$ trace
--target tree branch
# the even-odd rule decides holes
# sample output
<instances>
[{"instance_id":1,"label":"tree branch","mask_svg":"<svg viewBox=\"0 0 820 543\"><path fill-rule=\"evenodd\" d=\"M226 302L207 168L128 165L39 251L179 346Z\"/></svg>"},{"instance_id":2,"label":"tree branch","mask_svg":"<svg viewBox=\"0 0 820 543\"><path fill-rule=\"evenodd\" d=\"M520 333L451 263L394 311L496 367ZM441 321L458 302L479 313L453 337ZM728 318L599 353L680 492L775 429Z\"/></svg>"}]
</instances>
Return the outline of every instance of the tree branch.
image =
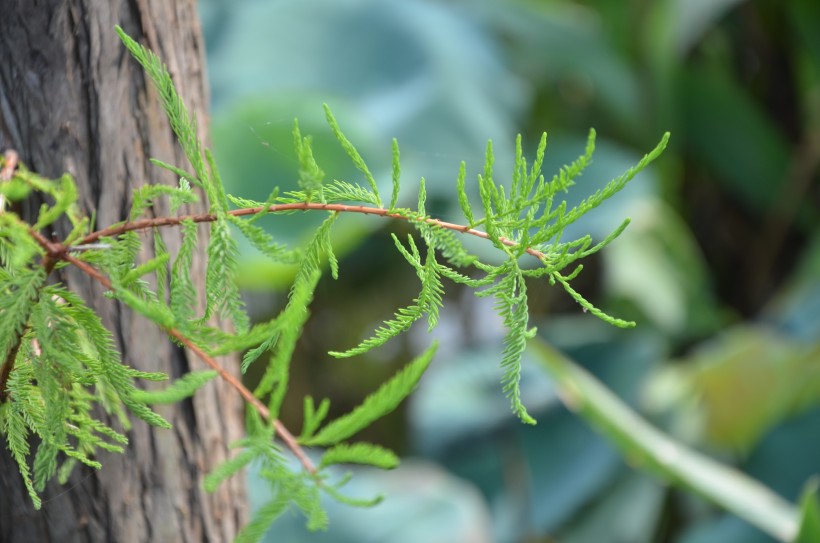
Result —
<instances>
[{"instance_id":1,"label":"tree branch","mask_svg":"<svg viewBox=\"0 0 820 543\"><path fill-rule=\"evenodd\" d=\"M231 374L212 357L206 353L190 339L176 329L162 327L166 333L184 345L209 366L218 372L221 378L237 391L265 420L270 420L270 412L266 405L259 400L241 381ZM52 268L56 260L63 260L72 264L109 290L113 290L113 286L110 280L91 265L78 259L70 254L67 247L61 243L51 242L39 233L32 229L29 234L48 252L44 260L49 262ZM294 436L277 418L272 421L279 436L308 472L315 474L317 470ZM5 389L0 388L0 392Z\"/></svg>"},{"instance_id":2,"label":"tree branch","mask_svg":"<svg viewBox=\"0 0 820 543\"><path fill-rule=\"evenodd\" d=\"M310 201L293 203L237 209L228 211L231 216L242 216L255 215L263 212L274 213L298 210L318 210L373 215L409 221L418 220L427 224L478 237L484 239L489 239L489 235L483 231L477 230L467 225L452 223L429 217L417 219L387 209L356 205L315 203ZM84 245L96 242L102 237L113 237L129 231L143 230L157 227L174 226L181 224L184 220L191 220L196 223L205 223L217 221L217 214L209 213L169 217L161 217L129 222L96 231L80 239L76 244ZM546 258L544 253L532 248L527 248L526 252L542 261ZM500 242L509 247L516 247L519 243L503 237L499 237Z\"/></svg>"}]
</instances>

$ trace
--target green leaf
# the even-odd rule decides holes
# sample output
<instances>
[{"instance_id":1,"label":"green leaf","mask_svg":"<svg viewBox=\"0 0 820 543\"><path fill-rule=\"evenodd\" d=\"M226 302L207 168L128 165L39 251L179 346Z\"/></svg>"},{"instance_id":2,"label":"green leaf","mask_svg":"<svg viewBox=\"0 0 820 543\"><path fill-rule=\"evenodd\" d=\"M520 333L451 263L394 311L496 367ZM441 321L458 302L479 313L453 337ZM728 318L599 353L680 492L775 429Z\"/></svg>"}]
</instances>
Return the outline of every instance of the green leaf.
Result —
<instances>
[{"instance_id":1,"label":"green leaf","mask_svg":"<svg viewBox=\"0 0 820 543\"><path fill-rule=\"evenodd\" d=\"M115 30L125 46L140 64L154 84L158 92L169 122L197 176L185 177L191 181L206 187L199 182L207 182L209 176L204 166L201 144L197 135L197 122L194 116L189 115L188 111L178 94L169 73L162 62L156 55L139 44L124 32L121 27L115 25Z\"/></svg>"},{"instance_id":2,"label":"green leaf","mask_svg":"<svg viewBox=\"0 0 820 543\"><path fill-rule=\"evenodd\" d=\"M818 501L818 489L820 482L817 477L813 477L806 486L800 500L800 512L799 531L793 543L815 543L820 541L820 501Z\"/></svg>"},{"instance_id":3,"label":"green leaf","mask_svg":"<svg viewBox=\"0 0 820 543\"><path fill-rule=\"evenodd\" d=\"M193 396L196 391L219 374L216 370L206 370L204 371L191 372L174 381L171 385L162 390L147 391L145 390L135 390L131 396L136 401L147 404L169 404L176 403Z\"/></svg>"},{"instance_id":4,"label":"green leaf","mask_svg":"<svg viewBox=\"0 0 820 543\"><path fill-rule=\"evenodd\" d=\"M3 418L5 423L4 432L6 436L7 447L18 466L19 471L23 479L25 486L36 510L41 509L41 501L35 490L27 460L29 452L28 437L29 433L25 419L25 408L19 405L15 399L11 403L0 406L4 412Z\"/></svg>"},{"instance_id":5,"label":"green leaf","mask_svg":"<svg viewBox=\"0 0 820 543\"><path fill-rule=\"evenodd\" d=\"M374 466L383 469L392 469L398 466L399 460L397 456L391 451L380 446L368 443L356 443L351 445L345 444L337 445L327 450L323 456L320 463L320 467L324 467L336 464L361 464Z\"/></svg>"},{"instance_id":6,"label":"green leaf","mask_svg":"<svg viewBox=\"0 0 820 543\"><path fill-rule=\"evenodd\" d=\"M393 411L413 390L424 372L431 362L437 348L437 342L433 345L367 398L356 408L351 412L331 422L321 429L317 435L305 442L306 445L325 446L332 445L350 437L376 420Z\"/></svg>"},{"instance_id":7,"label":"green leaf","mask_svg":"<svg viewBox=\"0 0 820 543\"><path fill-rule=\"evenodd\" d=\"M782 541L790 541L798 531L798 512L792 505L757 481L674 440L653 427L589 373L543 341L537 339L530 342L531 352L535 353L539 362L549 373L559 390L559 396L569 408L598 428L630 461L631 465L656 474L666 480L688 489L715 503Z\"/></svg>"},{"instance_id":8,"label":"green leaf","mask_svg":"<svg viewBox=\"0 0 820 543\"><path fill-rule=\"evenodd\" d=\"M332 112L327 104L323 104L328 124L339 142L354 164L365 176L372 189L377 207L382 207L382 203L379 197L378 187L375 179L360 154L342 132Z\"/></svg>"},{"instance_id":9,"label":"green leaf","mask_svg":"<svg viewBox=\"0 0 820 543\"><path fill-rule=\"evenodd\" d=\"M193 256L197 246L198 237L197 232L197 225L190 219L186 219L181 223L182 243L173 264L170 284L169 305L178 322L185 322L192 319L198 302L198 297L192 281L190 271L193 261Z\"/></svg>"},{"instance_id":10,"label":"green leaf","mask_svg":"<svg viewBox=\"0 0 820 543\"><path fill-rule=\"evenodd\" d=\"M65 174L60 178L59 185L56 189L50 192L56 201L54 205L50 207L45 204L41 206L37 221L32 228L35 230L40 230L56 221L74 205L78 198L77 187L73 180L69 175Z\"/></svg>"},{"instance_id":11,"label":"green leaf","mask_svg":"<svg viewBox=\"0 0 820 543\"><path fill-rule=\"evenodd\" d=\"M400 153L397 139L393 137L392 144L392 173L391 177L392 181L392 188L391 201L388 210L394 210L397 204L400 190L400 176L401 172L400 167Z\"/></svg>"},{"instance_id":12,"label":"green leaf","mask_svg":"<svg viewBox=\"0 0 820 543\"><path fill-rule=\"evenodd\" d=\"M38 298L38 290L46 279L45 274L41 266L33 269L21 271L14 277L4 272L0 277L0 316L0 357L0 361L5 362L6 356L18 341L27 322L32 309Z\"/></svg>"},{"instance_id":13,"label":"green leaf","mask_svg":"<svg viewBox=\"0 0 820 543\"><path fill-rule=\"evenodd\" d=\"M312 141L310 136L302 137L297 120L294 120L293 131L293 139L295 149L299 163L299 171L298 184L305 192L306 196L305 201L312 202L314 193L318 194L318 201L323 202L322 187L323 180L325 173L318 165L313 155L312 146Z\"/></svg>"},{"instance_id":14,"label":"green leaf","mask_svg":"<svg viewBox=\"0 0 820 543\"><path fill-rule=\"evenodd\" d=\"M220 464L205 477L204 482L204 487L207 492L214 492L222 482L234 475L250 463L259 453L255 449L248 448L232 458Z\"/></svg>"},{"instance_id":15,"label":"green leaf","mask_svg":"<svg viewBox=\"0 0 820 543\"><path fill-rule=\"evenodd\" d=\"M320 403L318 409L315 407L313 399L310 395L306 395L304 401L303 430L298 440L303 441L312 436L326 417L330 406L330 399L324 398Z\"/></svg>"},{"instance_id":16,"label":"green leaf","mask_svg":"<svg viewBox=\"0 0 820 543\"><path fill-rule=\"evenodd\" d=\"M208 261L206 275L206 288L207 304L204 319L208 318L215 313L221 316L229 317L239 332L247 330L249 323L236 282L236 273L238 265L238 248L230 230L229 222L225 213L218 213L218 219L211 224L211 236L208 248Z\"/></svg>"},{"instance_id":17,"label":"green leaf","mask_svg":"<svg viewBox=\"0 0 820 543\"><path fill-rule=\"evenodd\" d=\"M246 525L242 529L235 539L235 543L256 543L265 535L272 524L287 508L290 502L290 497L284 492L279 491L275 497L264 504L256 510L251 521Z\"/></svg>"}]
</instances>

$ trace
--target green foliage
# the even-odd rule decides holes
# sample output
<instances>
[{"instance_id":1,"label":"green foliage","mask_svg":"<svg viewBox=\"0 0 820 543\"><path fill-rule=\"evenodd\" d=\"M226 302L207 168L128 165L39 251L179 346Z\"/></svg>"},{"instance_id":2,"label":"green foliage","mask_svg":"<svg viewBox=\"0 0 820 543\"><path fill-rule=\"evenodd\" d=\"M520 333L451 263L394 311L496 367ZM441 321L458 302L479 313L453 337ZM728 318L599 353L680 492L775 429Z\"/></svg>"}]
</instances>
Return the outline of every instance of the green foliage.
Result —
<instances>
[{"instance_id":1,"label":"green foliage","mask_svg":"<svg viewBox=\"0 0 820 543\"><path fill-rule=\"evenodd\" d=\"M331 129L341 145L356 167L363 173L371 188L374 196L373 204L378 207L382 207L381 199L379 198L378 187L375 179L366 164L364 160L354 146L342 132L328 105L324 104L327 121ZM394 166L394 171L396 170L396 166Z\"/></svg>"},{"instance_id":2,"label":"green foliage","mask_svg":"<svg viewBox=\"0 0 820 543\"><path fill-rule=\"evenodd\" d=\"M320 467L324 467L335 464L348 463L364 464L374 466L383 469L391 469L397 467L399 463L398 457L391 451L377 445L366 443L357 443L351 445L343 444L337 445L327 450L321 460Z\"/></svg>"},{"instance_id":3,"label":"green foliage","mask_svg":"<svg viewBox=\"0 0 820 543\"><path fill-rule=\"evenodd\" d=\"M343 441L368 426L374 421L393 411L405 397L409 395L415 387L424 372L431 362L438 345L433 344L429 349L410 363L401 371L391 379L385 383L374 393L366 398L363 403L349 413L331 422L322 428L317 434L302 439L306 445L326 446Z\"/></svg>"},{"instance_id":4,"label":"green foliage","mask_svg":"<svg viewBox=\"0 0 820 543\"><path fill-rule=\"evenodd\" d=\"M820 540L820 500L818 500L818 481L816 477L809 482L800 500L800 517L799 530L794 542L797 543L808 543Z\"/></svg>"},{"instance_id":5,"label":"green foliage","mask_svg":"<svg viewBox=\"0 0 820 543\"><path fill-rule=\"evenodd\" d=\"M527 281L546 279L561 286L588 311L613 325L631 325L594 307L569 285L582 267L564 274L564 269L612 242L627 222L594 246L590 236L562 242L563 229L616 193L664 150L668 135L635 166L572 209L555 202L589 163L594 147L594 132L590 132L586 153L547 182L541 173L547 138L542 136L533 164L528 166L519 136L511 184L496 181L492 142L488 143L483 173L477 178L482 210L474 210L468 197L464 163L459 170L455 188L467 225L447 224L427 214L425 180L420 183L416 209L398 207L400 187L400 150L393 140L392 191L389 208L384 207L370 169L325 105L329 127L368 185L342 180L324 181L325 174L314 157L311 138L303 136L294 122L293 141L299 162L298 189L281 195L276 187L264 203L226 195L214 159L198 140L196 119L189 115L161 61L118 29L120 37L156 87L170 123L194 171L154 161L180 178L178 187L148 186L136 190L128 220L103 231L89 232L92 221L77 215L77 188L69 175L50 182L21 169L3 194L16 198L34 190L48 194L55 205L43 206L32 229L13 213L1 213L0 342L4 376L0 382L0 424L33 501L39 506L37 493L54 474L63 480L76 462L99 468L94 456L98 449L120 452L127 438L92 416L98 404L129 429L128 413L156 426L170 427L148 404L181 402L220 372L191 372L161 391L137 389L135 379L162 380L164 375L139 372L123 364L111 334L84 301L60 284L46 285L46 276L55 266L73 263L105 286L110 296L147 318L216 367L210 356L244 351L242 371L264 359L266 363L246 420L247 437L232 445L242 451L207 475L204 487L210 491L252 462L259 463L261 476L270 482L272 496L240 534L239 541L257 541L272 521L293 505L305 514L309 528L322 529L328 521L319 501L321 491L348 504L371 505L379 500L354 500L339 491L346 481L329 484L327 467L341 463L363 464L389 469L398 465L396 454L376 445L346 441L394 409L412 392L437 352L435 343L348 413L324 425L330 403L306 397L303 431L297 442L277 420L285 398L295 348L310 314L309 308L325 268L337 279L340 267L332 247L332 228L345 212L403 218L419 231L404 243L393 235L397 250L414 269L421 283L418 296L357 346L329 354L345 358L375 349L426 317L428 331L436 327L445 292L444 278L474 289L477 296L491 296L507 330L501 363L503 388L520 420L534 424L520 398L521 358L536 330L528 325ZM236 284L238 232L274 262L298 265L287 303L278 315L251 327ZM210 223L205 279L204 308L189 276L199 242L197 225L192 215L152 220L146 213L160 199L167 198L173 212L198 199L190 183L202 191L211 215L195 219ZM330 213L300 251L281 244L253 223L261 215L300 211ZM486 238L504 258L500 265L482 262L462 245L463 234ZM45 243L36 231L66 215L74 228L62 244ZM170 224L180 227L183 242L174 256L157 231ZM273 440L279 436L307 469L294 471ZM300 446L327 447L319 466L312 466ZM234 330L226 331L210 326L219 318L230 320ZM40 438L32 463L28 437ZM82 250L75 259L65 257L75 241ZM141 262L148 242L155 256ZM251 400L242 384L230 383ZM145 229L149 242L136 229ZM43 254L43 265L33 262Z\"/></svg>"},{"instance_id":6,"label":"green foliage","mask_svg":"<svg viewBox=\"0 0 820 543\"><path fill-rule=\"evenodd\" d=\"M214 370L205 371L191 372L176 380L168 387L163 390L150 391L140 390L133 393L132 397L139 402L147 404L169 404L178 402L193 396L196 391L219 374Z\"/></svg>"}]
</instances>

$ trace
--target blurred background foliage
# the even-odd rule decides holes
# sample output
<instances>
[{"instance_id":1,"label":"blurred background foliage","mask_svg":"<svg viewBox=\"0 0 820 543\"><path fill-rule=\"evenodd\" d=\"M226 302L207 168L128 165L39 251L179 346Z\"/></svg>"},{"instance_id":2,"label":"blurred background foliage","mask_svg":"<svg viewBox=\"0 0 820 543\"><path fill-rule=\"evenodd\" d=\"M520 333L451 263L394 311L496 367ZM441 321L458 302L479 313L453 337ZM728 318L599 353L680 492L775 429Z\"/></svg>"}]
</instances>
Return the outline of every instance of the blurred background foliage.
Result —
<instances>
[{"instance_id":1,"label":"blurred background foliage","mask_svg":"<svg viewBox=\"0 0 820 543\"><path fill-rule=\"evenodd\" d=\"M211 138L224 179L233 193L263 201L273 187L295 188L297 168L290 133L294 116L313 138L320 166L336 179L360 180L324 123L321 102L330 104L344 129L389 191L390 139L397 136L401 147L405 204L412 205L420 176L427 178L428 212L454 222L460 219L454 186L459 162L466 159L471 180L482 166L486 139L494 139L499 176L510 169L515 133L522 133L531 154L542 130L550 134L544 171L548 176L580 153L590 126L600 135L593 163L567 198L578 201L633 164L669 130L672 144L659 162L567 234L602 237L626 215L634 221L618 241L588 262L575 287L610 313L639 322L636 330L616 330L583 313L562 290L530 284L531 310L541 336L585 367L664 431L750 474L794 502L809 476L820 472L820 93L820 4L816 1L670 0L625 2L546 0L200 0L212 94ZM280 519L268 541L377 542L764 542L772 539L740 520L631 468L606 441L561 406L548 377L535 364L525 367L523 397L539 425L527 428L511 415L499 387L502 326L487 302L450 287L437 336L444 340L437 359L409 404L367 431L363 438L395 448L408 460L394 473L357 472L352 488L363 495L386 494L388 499L372 511L330 504L331 530L309 535L296 515ZM343 257L340 280L323 279L294 365L285 422L299 429L302 396L331 397L334 412L346 412L431 340L423 327L361 359L331 361L325 352L352 346L417 294L415 273L397 255L387 232L407 232L407 226L372 218L343 217L335 240ZM293 270L269 266L247 247L241 280L253 316L279 311ZM281 241L299 242L322 220L316 213L264 218L266 227ZM252 502L263 499L251 473Z\"/></svg>"}]
</instances>

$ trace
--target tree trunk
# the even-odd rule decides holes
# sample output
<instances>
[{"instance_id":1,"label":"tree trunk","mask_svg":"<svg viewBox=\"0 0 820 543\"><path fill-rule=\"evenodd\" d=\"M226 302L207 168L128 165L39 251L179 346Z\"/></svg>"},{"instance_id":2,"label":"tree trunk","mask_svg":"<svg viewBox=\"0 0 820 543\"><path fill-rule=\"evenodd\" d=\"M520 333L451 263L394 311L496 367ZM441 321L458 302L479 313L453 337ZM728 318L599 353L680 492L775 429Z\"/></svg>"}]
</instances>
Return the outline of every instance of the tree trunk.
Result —
<instances>
[{"instance_id":1,"label":"tree trunk","mask_svg":"<svg viewBox=\"0 0 820 543\"><path fill-rule=\"evenodd\" d=\"M115 24L158 54L165 61L182 97L204 132L207 95L204 78L204 48L194 0L44 0L4 1L0 10L0 151L11 147L31 170L52 178L68 171L78 183L81 204L87 214L96 213L96 227L104 227L127 217L132 189L147 183L178 183L174 176L148 163L150 156L184 167L188 166L163 113L156 93L114 33ZM242 407L239 397L220 382L211 382L189 402L157 409L173 426L173 430L158 430L135 420L125 455L101 454L102 471L78 468L65 488L52 483L45 491L43 509L35 512L4 442L0 445L0 541L31 542L67 541L180 542L229 541L245 519L245 491L241 479L236 477L211 496L203 492L202 475L227 457L227 444L241 435ZM87 301L113 332L125 362L143 371L165 371L173 377L204 366L193 356L174 346L157 327L103 296L102 287L70 270L61 278ZM204 249L195 261L190 274L204 292ZM180 247L181 237L177 230L166 229L161 233L172 255ZM170 213L164 204L153 207L156 215ZM53 233L61 239L67 232L59 224ZM39 203L24 211L31 220ZM150 258L152 244L147 242L145 256Z\"/></svg>"}]
</instances>

